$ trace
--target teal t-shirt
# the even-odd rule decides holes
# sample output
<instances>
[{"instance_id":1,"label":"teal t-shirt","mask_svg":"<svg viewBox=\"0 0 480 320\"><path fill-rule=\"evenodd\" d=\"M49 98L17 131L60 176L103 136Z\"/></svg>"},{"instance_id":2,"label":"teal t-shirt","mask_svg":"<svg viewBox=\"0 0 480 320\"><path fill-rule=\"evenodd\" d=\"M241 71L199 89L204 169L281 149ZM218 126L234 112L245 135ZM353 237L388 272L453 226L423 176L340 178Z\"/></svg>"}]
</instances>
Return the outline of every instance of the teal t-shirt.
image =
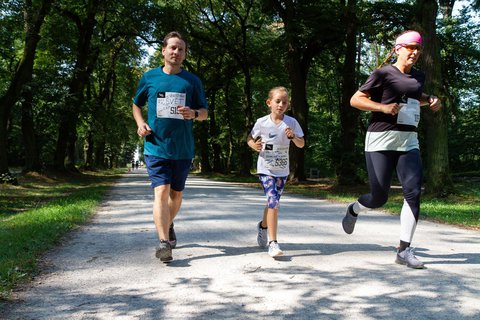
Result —
<instances>
[{"instance_id":1,"label":"teal t-shirt","mask_svg":"<svg viewBox=\"0 0 480 320\"><path fill-rule=\"evenodd\" d=\"M193 109L208 108L203 87L199 78L193 74L184 70L177 74L167 74L163 72L163 66L152 70L145 73L140 80L134 100L135 105L142 107L148 104L148 118L147 122L153 133L145 137L144 152L145 155L151 155L172 160L193 159L194 155L193 120L186 120L176 112L177 105L181 105L188 106Z\"/></svg>"}]
</instances>

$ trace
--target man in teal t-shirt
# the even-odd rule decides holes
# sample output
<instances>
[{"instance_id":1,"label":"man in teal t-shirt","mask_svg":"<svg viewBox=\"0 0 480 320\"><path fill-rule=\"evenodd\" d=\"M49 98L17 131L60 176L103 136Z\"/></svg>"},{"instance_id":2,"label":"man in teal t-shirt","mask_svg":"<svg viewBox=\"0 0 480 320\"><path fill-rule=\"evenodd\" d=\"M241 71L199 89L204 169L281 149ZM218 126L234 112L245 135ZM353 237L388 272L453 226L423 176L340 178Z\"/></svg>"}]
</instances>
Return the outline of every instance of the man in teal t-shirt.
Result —
<instances>
[{"instance_id":1,"label":"man in teal t-shirt","mask_svg":"<svg viewBox=\"0 0 480 320\"><path fill-rule=\"evenodd\" d=\"M194 154L193 120L206 120L208 116L207 104L202 83L198 77L182 69L182 64L186 57L187 43L183 36L177 32L171 32L163 39L162 54L164 58L164 66L146 72L142 77L139 83L132 107L133 115L138 127L137 131L138 135L145 138L144 151L145 161L155 196L153 210L154 221L160 242L156 250L156 257L165 262L172 260L172 250L176 245L176 237L173 227L173 221L180 208L182 200L182 194ZM148 123L143 119L141 108L148 104Z\"/></svg>"}]
</instances>

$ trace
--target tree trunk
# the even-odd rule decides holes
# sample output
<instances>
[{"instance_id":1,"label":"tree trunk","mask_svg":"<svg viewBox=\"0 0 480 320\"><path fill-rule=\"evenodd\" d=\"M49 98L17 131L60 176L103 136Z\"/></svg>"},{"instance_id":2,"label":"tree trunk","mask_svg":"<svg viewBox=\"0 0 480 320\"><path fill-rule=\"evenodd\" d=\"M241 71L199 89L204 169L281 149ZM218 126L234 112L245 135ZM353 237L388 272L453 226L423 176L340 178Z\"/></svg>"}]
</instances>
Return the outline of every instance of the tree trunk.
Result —
<instances>
[{"instance_id":1,"label":"tree trunk","mask_svg":"<svg viewBox=\"0 0 480 320\"><path fill-rule=\"evenodd\" d=\"M106 145L105 138L102 136L96 143L94 146L95 150L95 167L98 168L105 168L106 166L105 153L105 147Z\"/></svg>"},{"instance_id":2,"label":"tree trunk","mask_svg":"<svg viewBox=\"0 0 480 320\"><path fill-rule=\"evenodd\" d=\"M22 118L21 123L23 139L25 151L25 166L23 170L25 172L29 172L34 171L38 172L41 171L41 164L38 146L36 137L35 132L32 107L33 101L33 96L32 92L30 88L25 88L23 94L24 100L22 104Z\"/></svg>"},{"instance_id":3,"label":"tree trunk","mask_svg":"<svg viewBox=\"0 0 480 320\"><path fill-rule=\"evenodd\" d=\"M340 156L336 169L338 184L343 185L353 185L362 181L357 175L358 157L355 153L355 143L357 131L359 112L358 110L350 106L350 99L356 90L355 72L356 46L357 20L355 14L356 0L350 0L347 5L344 17L344 22L346 29L346 48L344 65L342 79L342 98L340 108L341 136L341 145L339 146Z\"/></svg>"},{"instance_id":4,"label":"tree trunk","mask_svg":"<svg viewBox=\"0 0 480 320\"><path fill-rule=\"evenodd\" d=\"M240 141L239 156L240 160L240 175L247 176L251 174L251 170L253 163L252 155L247 145L246 144L247 138L254 124L253 121L252 103L251 90L251 77L249 65L247 56L245 55L245 60L243 64L246 68L243 68L244 78L245 83L244 86L244 103L243 107L245 115L245 122L243 134L243 141Z\"/></svg>"},{"instance_id":5,"label":"tree trunk","mask_svg":"<svg viewBox=\"0 0 480 320\"><path fill-rule=\"evenodd\" d=\"M98 54L92 53L91 42L96 23L95 16L99 8L99 0L89 0L87 6L87 17L81 22L78 16L69 15L76 23L79 29L79 38L77 44L77 53L76 62L69 88L69 93L65 101L60 122L54 159L54 168L61 171L67 170L75 170L75 148L77 137L76 128L81 105L84 101L83 96L83 91Z\"/></svg>"},{"instance_id":6,"label":"tree trunk","mask_svg":"<svg viewBox=\"0 0 480 320\"><path fill-rule=\"evenodd\" d=\"M308 105L306 97L306 71L303 70L299 52L295 49L287 53L287 69L288 69L291 86L291 109L292 115L299 123L304 133L304 138L308 137ZM305 160L305 148L298 148L293 145L290 161L290 170L291 168L290 180L297 181L302 181L306 180L305 173L305 168L304 164Z\"/></svg>"},{"instance_id":7,"label":"tree trunk","mask_svg":"<svg viewBox=\"0 0 480 320\"><path fill-rule=\"evenodd\" d=\"M305 140L308 136L308 105L306 95L306 81L309 62L304 61L302 46L299 42L297 35L295 21L296 12L293 2L289 2L284 8L280 1L275 1L274 5L278 11L284 23L285 33L287 41L287 69L291 86L291 111L292 115L299 123L303 130ZM292 147L290 161L290 169L291 171L289 179L295 181L301 181L306 180L304 164L305 156L305 149Z\"/></svg>"},{"instance_id":8,"label":"tree trunk","mask_svg":"<svg viewBox=\"0 0 480 320\"><path fill-rule=\"evenodd\" d=\"M453 188L453 184L450 176L448 152L448 123L447 119L448 111L448 105L444 105L440 111L433 113L427 108L423 108L422 115L425 128L425 175L426 179L425 192L437 196L444 196L452 192ZM424 51L421 57L423 69L427 76L425 88L425 92L429 94L435 94L441 98L446 96L442 89L442 77L440 67L440 49L437 42L436 35L436 19L438 8L436 0L418 0L417 5L418 12L417 17L423 32Z\"/></svg>"},{"instance_id":9,"label":"tree trunk","mask_svg":"<svg viewBox=\"0 0 480 320\"><path fill-rule=\"evenodd\" d=\"M211 100L210 98L209 111L209 135L213 138L211 143L212 147L213 165L213 172L223 172L224 170L221 164L221 147L218 141L219 129L217 125L216 116L216 91L214 91L210 94ZM212 170L210 163L204 160L202 155L202 170ZM204 168L204 166L208 166L208 168ZM207 154L209 153L207 149Z\"/></svg>"},{"instance_id":10,"label":"tree trunk","mask_svg":"<svg viewBox=\"0 0 480 320\"><path fill-rule=\"evenodd\" d=\"M0 99L0 174L9 172L7 156L8 152L7 140L8 122L12 108L19 99L22 93L23 86L31 81L37 45L40 39L39 33L45 17L48 13L53 0L46 0L42 1L40 8L34 7L31 0L25 2L24 14L25 38L25 43L23 55L18 65L6 92Z\"/></svg>"},{"instance_id":11,"label":"tree trunk","mask_svg":"<svg viewBox=\"0 0 480 320\"><path fill-rule=\"evenodd\" d=\"M227 173L229 173L233 171L234 170L233 165L233 154L234 154L233 150L235 143L234 139L233 138L233 128L231 114L230 112L226 112L227 123L228 133L228 150L226 163ZM226 84L224 91L225 97L225 102L227 106L231 105L232 103L230 97L230 79L229 79Z\"/></svg>"},{"instance_id":12,"label":"tree trunk","mask_svg":"<svg viewBox=\"0 0 480 320\"><path fill-rule=\"evenodd\" d=\"M94 144L93 133L91 129L89 129L87 135L86 142L87 146L84 157L85 159L85 167L89 169L93 169L94 167L94 160L93 156L94 152Z\"/></svg>"}]
</instances>

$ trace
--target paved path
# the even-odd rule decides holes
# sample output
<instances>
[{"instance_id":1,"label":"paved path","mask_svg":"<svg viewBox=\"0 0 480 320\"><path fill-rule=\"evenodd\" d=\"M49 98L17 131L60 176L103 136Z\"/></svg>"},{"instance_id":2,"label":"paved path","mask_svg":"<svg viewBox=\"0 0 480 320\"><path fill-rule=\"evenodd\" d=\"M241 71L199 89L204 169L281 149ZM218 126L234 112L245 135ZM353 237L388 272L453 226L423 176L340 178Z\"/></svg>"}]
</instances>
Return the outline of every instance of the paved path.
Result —
<instances>
[{"instance_id":1,"label":"paved path","mask_svg":"<svg viewBox=\"0 0 480 320\"><path fill-rule=\"evenodd\" d=\"M480 232L421 221L417 229L415 240L417 256L426 263L428 269L414 270L394 263L400 218L375 211L367 212L360 217L353 235L344 234L340 224L346 206L287 194L283 195L278 237L286 255L278 260L271 259L265 251L256 246L256 224L260 218L264 202L260 189L246 188L233 184L209 181L193 177L189 178L182 209L176 221L178 245L174 252L174 261L164 265L153 256L156 237L151 216L152 194L145 171L138 170L123 177L112 190L91 223L72 233L63 246L48 254L46 258L51 267L35 280L31 287L18 293L18 301L9 306L5 319L309 319L480 319Z\"/></svg>"}]
</instances>

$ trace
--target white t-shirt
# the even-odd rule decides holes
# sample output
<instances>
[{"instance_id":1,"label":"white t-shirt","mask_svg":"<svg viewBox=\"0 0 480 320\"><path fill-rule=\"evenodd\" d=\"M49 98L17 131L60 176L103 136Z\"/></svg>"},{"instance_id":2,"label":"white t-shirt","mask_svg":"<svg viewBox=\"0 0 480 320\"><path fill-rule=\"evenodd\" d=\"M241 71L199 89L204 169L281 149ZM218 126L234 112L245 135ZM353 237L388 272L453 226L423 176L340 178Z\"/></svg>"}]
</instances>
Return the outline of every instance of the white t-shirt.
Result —
<instances>
[{"instance_id":1,"label":"white t-shirt","mask_svg":"<svg viewBox=\"0 0 480 320\"><path fill-rule=\"evenodd\" d=\"M283 119L280 123L276 124L272 121L270 115L267 115L257 120L251 132L251 136L255 139L260 136L262 140L262 149L258 156L257 165L257 174L261 174L270 175L276 177L285 177L289 175L289 152L290 140L285 133L285 129L288 127L292 129L296 137L303 137L304 135L303 131L297 120L285 114Z\"/></svg>"}]
</instances>

